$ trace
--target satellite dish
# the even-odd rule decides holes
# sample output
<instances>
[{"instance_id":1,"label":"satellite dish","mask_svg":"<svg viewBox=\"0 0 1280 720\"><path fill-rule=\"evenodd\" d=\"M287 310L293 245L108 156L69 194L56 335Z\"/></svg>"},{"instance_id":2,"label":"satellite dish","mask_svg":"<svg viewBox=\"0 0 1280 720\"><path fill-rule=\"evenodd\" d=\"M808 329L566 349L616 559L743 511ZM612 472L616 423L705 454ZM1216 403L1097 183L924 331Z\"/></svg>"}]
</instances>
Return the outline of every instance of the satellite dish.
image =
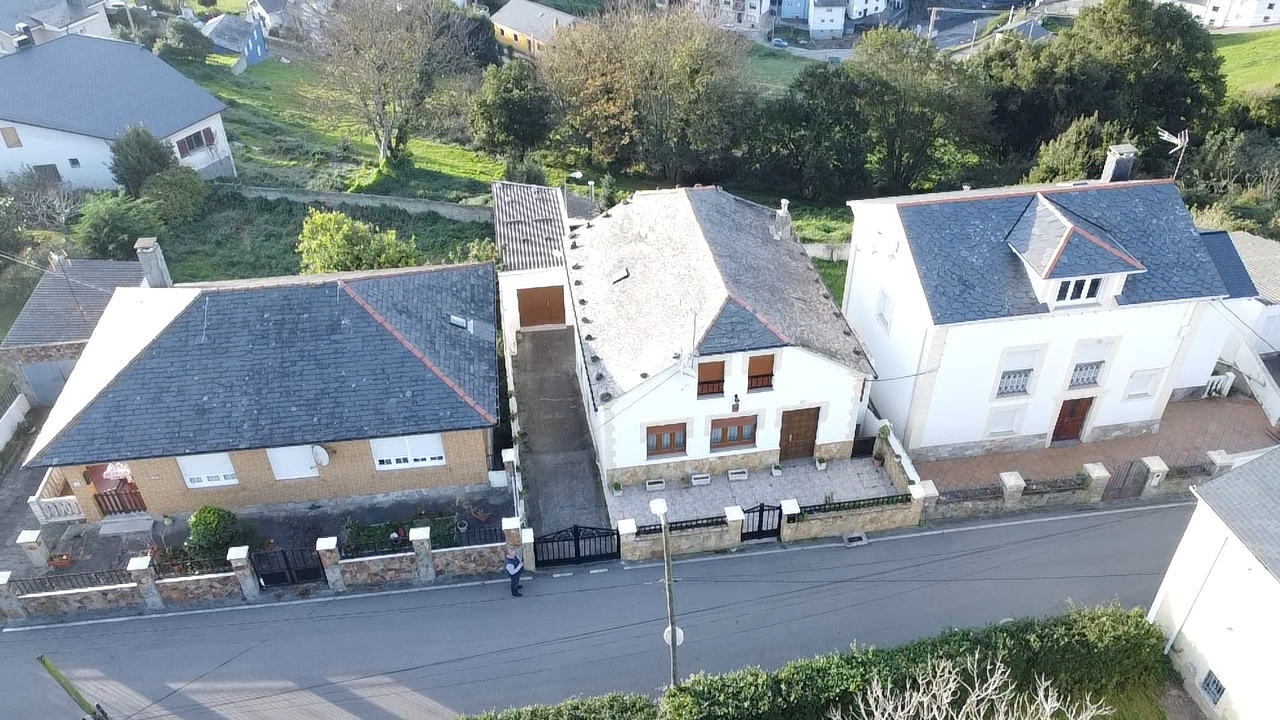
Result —
<instances>
[{"instance_id":1,"label":"satellite dish","mask_svg":"<svg viewBox=\"0 0 1280 720\"><path fill-rule=\"evenodd\" d=\"M316 462L319 466L327 466L330 461L330 457L328 451L323 447L315 444L312 448L313 455Z\"/></svg>"}]
</instances>

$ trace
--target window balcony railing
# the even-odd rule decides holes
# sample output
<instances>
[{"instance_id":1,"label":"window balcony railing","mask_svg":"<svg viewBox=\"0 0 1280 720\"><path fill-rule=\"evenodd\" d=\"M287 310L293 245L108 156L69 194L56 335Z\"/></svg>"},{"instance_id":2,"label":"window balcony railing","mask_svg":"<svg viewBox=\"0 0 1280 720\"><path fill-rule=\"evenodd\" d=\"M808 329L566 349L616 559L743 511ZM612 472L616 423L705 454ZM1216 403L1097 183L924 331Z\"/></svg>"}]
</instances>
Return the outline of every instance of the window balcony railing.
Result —
<instances>
[{"instance_id":1,"label":"window balcony railing","mask_svg":"<svg viewBox=\"0 0 1280 720\"><path fill-rule=\"evenodd\" d=\"M754 375L748 376L748 390L772 388L773 374L766 374L764 375Z\"/></svg>"},{"instance_id":2,"label":"window balcony railing","mask_svg":"<svg viewBox=\"0 0 1280 720\"><path fill-rule=\"evenodd\" d=\"M699 382L697 391L698 397L707 396L714 396L723 395L724 391L724 380L718 380L720 381Z\"/></svg>"},{"instance_id":3,"label":"window balcony railing","mask_svg":"<svg viewBox=\"0 0 1280 720\"><path fill-rule=\"evenodd\" d=\"M998 397L1013 395L1017 395L1026 394L1030 378L1032 373L1031 369L1006 371L1001 376L997 393Z\"/></svg>"},{"instance_id":4,"label":"window balcony railing","mask_svg":"<svg viewBox=\"0 0 1280 720\"><path fill-rule=\"evenodd\" d=\"M1070 381L1070 387L1084 387L1097 385L1100 372L1104 363L1100 361L1098 362L1080 363L1076 365L1072 373Z\"/></svg>"}]
</instances>

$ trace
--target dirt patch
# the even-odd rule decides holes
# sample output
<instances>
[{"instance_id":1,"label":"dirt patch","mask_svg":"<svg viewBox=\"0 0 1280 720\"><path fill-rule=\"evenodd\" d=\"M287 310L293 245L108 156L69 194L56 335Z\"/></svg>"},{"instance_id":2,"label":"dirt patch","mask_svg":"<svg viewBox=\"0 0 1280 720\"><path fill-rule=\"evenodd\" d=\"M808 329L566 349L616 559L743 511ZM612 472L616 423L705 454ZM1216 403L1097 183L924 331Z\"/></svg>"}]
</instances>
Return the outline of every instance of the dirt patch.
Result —
<instances>
[{"instance_id":1,"label":"dirt patch","mask_svg":"<svg viewBox=\"0 0 1280 720\"><path fill-rule=\"evenodd\" d=\"M1168 683L1160 700L1160 706L1167 716L1167 720L1206 720L1206 717L1180 684L1176 683Z\"/></svg>"}]
</instances>

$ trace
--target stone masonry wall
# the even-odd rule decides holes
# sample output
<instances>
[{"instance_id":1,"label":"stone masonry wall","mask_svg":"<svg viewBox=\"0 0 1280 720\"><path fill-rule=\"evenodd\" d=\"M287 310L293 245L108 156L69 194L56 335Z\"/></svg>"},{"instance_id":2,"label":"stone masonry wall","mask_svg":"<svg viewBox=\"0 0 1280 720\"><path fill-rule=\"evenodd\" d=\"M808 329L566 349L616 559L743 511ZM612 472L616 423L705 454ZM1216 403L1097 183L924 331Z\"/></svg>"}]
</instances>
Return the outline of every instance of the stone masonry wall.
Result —
<instances>
[{"instance_id":1,"label":"stone masonry wall","mask_svg":"<svg viewBox=\"0 0 1280 720\"><path fill-rule=\"evenodd\" d=\"M839 536L857 532L874 532L906 527L913 527L919 525L922 505L918 499L909 503L854 510L805 515L800 515L794 523L784 523L782 530L782 541L787 542Z\"/></svg>"},{"instance_id":2,"label":"stone masonry wall","mask_svg":"<svg viewBox=\"0 0 1280 720\"><path fill-rule=\"evenodd\" d=\"M344 582L348 587L362 585L406 584L417 580L417 561L415 553L411 551L396 554L362 558L345 559L338 562Z\"/></svg>"},{"instance_id":3,"label":"stone masonry wall","mask_svg":"<svg viewBox=\"0 0 1280 720\"><path fill-rule=\"evenodd\" d=\"M971 517L998 514L1004 510L1004 502L1000 496L993 499L949 501L940 496L933 507L923 515L925 520Z\"/></svg>"},{"instance_id":4,"label":"stone masonry wall","mask_svg":"<svg viewBox=\"0 0 1280 720\"><path fill-rule=\"evenodd\" d=\"M1045 448L1047 434L1035 434L972 442L914 448L910 450L911 459L917 463L939 460L972 457L988 454L1013 452Z\"/></svg>"},{"instance_id":5,"label":"stone masonry wall","mask_svg":"<svg viewBox=\"0 0 1280 720\"><path fill-rule=\"evenodd\" d=\"M76 341L48 345L8 348L0 351L0 370L5 370L15 381L19 390L33 400L34 394L20 369L21 365L58 360L74 360L78 359L88 341Z\"/></svg>"},{"instance_id":6,"label":"stone masonry wall","mask_svg":"<svg viewBox=\"0 0 1280 720\"><path fill-rule=\"evenodd\" d=\"M454 548L432 551L432 559L438 577L458 577L480 575L504 572L506 543L497 543L488 545Z\"/></svg>"},{"instance_id":7,"label":"stone masonry wall","mask_svg":"<svg viewBox=\"0 0 1280 720\"><path fill-rule=\"evenodd\" d=\"M731 523L724 526L675 531L670 533L670 548L673 556L716 551L741 546L741 523ZM648 535L623 536L621 551L623 560L632 562L656 559L663 557L662 535L657 533Z\"/></svg>"},{"instance_id":8,"label":"stone masonry wall","mask_svg":"<svg viewBox=\"0 0 1280 720\"><path fill-rule=\"evenodd\" d=\"M220 603L227 601L243 601L244 597L240 584L234 572L222 573L198 576L162 579L155 581L156 588L165 605L176 605Z\"/></svg>"},{"instance_id":9,"label":"stone masonry wall","mask_svg":"<svg viewBox=\"0 0 1280 720\"><path fill-rule=\"evenodd\" d=\"M759 470L767 469L778 462L779 450L776 448L749 453L720 455L714 454L700 458L683 458L669 462L619 468L608 470L608 482L618 482L623 485L639 485L650 479L665 479L669 482L686 480L690 474L703 473L722 475L736 469ZM853 440L815 445L814 457L822 457L831 460L847 459L852 455L853 444Z\"/></svg>"},{"instance_id":10,"label":"stone masonry wall","mask_svg":"<svg viewBox=\"0 0 1280 720\"><path fill-rule=\"evenodd\" d=\"M61 591L20 596L19 601L30 616L51 616L87 612L102 612L128 608L142 609L145 605L139 589L136 583L83 590Z\"/></svg>"},{"instance_id":11,"label":"stone masonry wall","mask_svg":"<svg viewBox=\"0 0 1280 720\"><path fill-rule=\"evenodd\" d=\"M1090 498L1088 489L1082 490L1048 492L1038 493L1028 492L1024 490L1019 505L1021 509L1047 507L1056 507L1076 505L1090 505Z\"/></svg>"},{"instance_id":12,"label":"stone masonry wall","mask_svg":"<svg viewBox=\"0 0 1280 720\"><path fill-rule=\"evenodd\" d=\"M1088 441L1092 442L1138 436L1157 432L1159 427L1159 419L1155 419L1096 427L1091 429L1088 436Z\"/></svg>"}]
</instances>

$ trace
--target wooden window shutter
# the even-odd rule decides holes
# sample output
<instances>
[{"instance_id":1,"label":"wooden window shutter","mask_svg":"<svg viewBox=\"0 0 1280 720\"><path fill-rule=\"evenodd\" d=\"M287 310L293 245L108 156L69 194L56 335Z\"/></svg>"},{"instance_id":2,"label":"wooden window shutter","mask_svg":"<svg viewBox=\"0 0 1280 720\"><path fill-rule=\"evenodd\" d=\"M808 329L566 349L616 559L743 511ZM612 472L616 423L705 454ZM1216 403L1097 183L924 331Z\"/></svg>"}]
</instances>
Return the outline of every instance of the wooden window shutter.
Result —
<instances>
[{"instance_id":1,"label":"wooden window shutter","mask_svg":"<svg viewBox=\"0 0 1280 720\"><path fill-rule=\"evenodd\" d=\"M202 135L206 146L211 147L215 146L215 137L211 128L204 128L202 131Z\"/></svg>"},{"instance_id":2,"label":"wooden window shutter","mask_svg":"<svg viewBox=\"0 0 1280 720\"><path fill-rule=\"evenodd\" d=\"M760 356L754 356L749 358L748 371L748 376L764 376L773 374L774 362L774 355L762 355Z\"/></svg>"},{"instance_id":3,"label":"wooden window shutter","mask_svg":"<svg viewBox=\"0 0 1280 720\"><path fill-rule=\"evenodd\" d=\"M724 369L725 365L724 361L717 361L700 363L698 367L698 383L715 382L722 382L724 379Z\"/></svg>"},{"instance_id":4,"label":"wooden window shutter","mask_svg":"<svg viewBox=\"0 0 1280 720\"><path fill-rule=\"evenodd\" d=\"M185 137L177 141L177 147L180 157L187 157L189 153Z\"/></svg>"}]
</instances>

